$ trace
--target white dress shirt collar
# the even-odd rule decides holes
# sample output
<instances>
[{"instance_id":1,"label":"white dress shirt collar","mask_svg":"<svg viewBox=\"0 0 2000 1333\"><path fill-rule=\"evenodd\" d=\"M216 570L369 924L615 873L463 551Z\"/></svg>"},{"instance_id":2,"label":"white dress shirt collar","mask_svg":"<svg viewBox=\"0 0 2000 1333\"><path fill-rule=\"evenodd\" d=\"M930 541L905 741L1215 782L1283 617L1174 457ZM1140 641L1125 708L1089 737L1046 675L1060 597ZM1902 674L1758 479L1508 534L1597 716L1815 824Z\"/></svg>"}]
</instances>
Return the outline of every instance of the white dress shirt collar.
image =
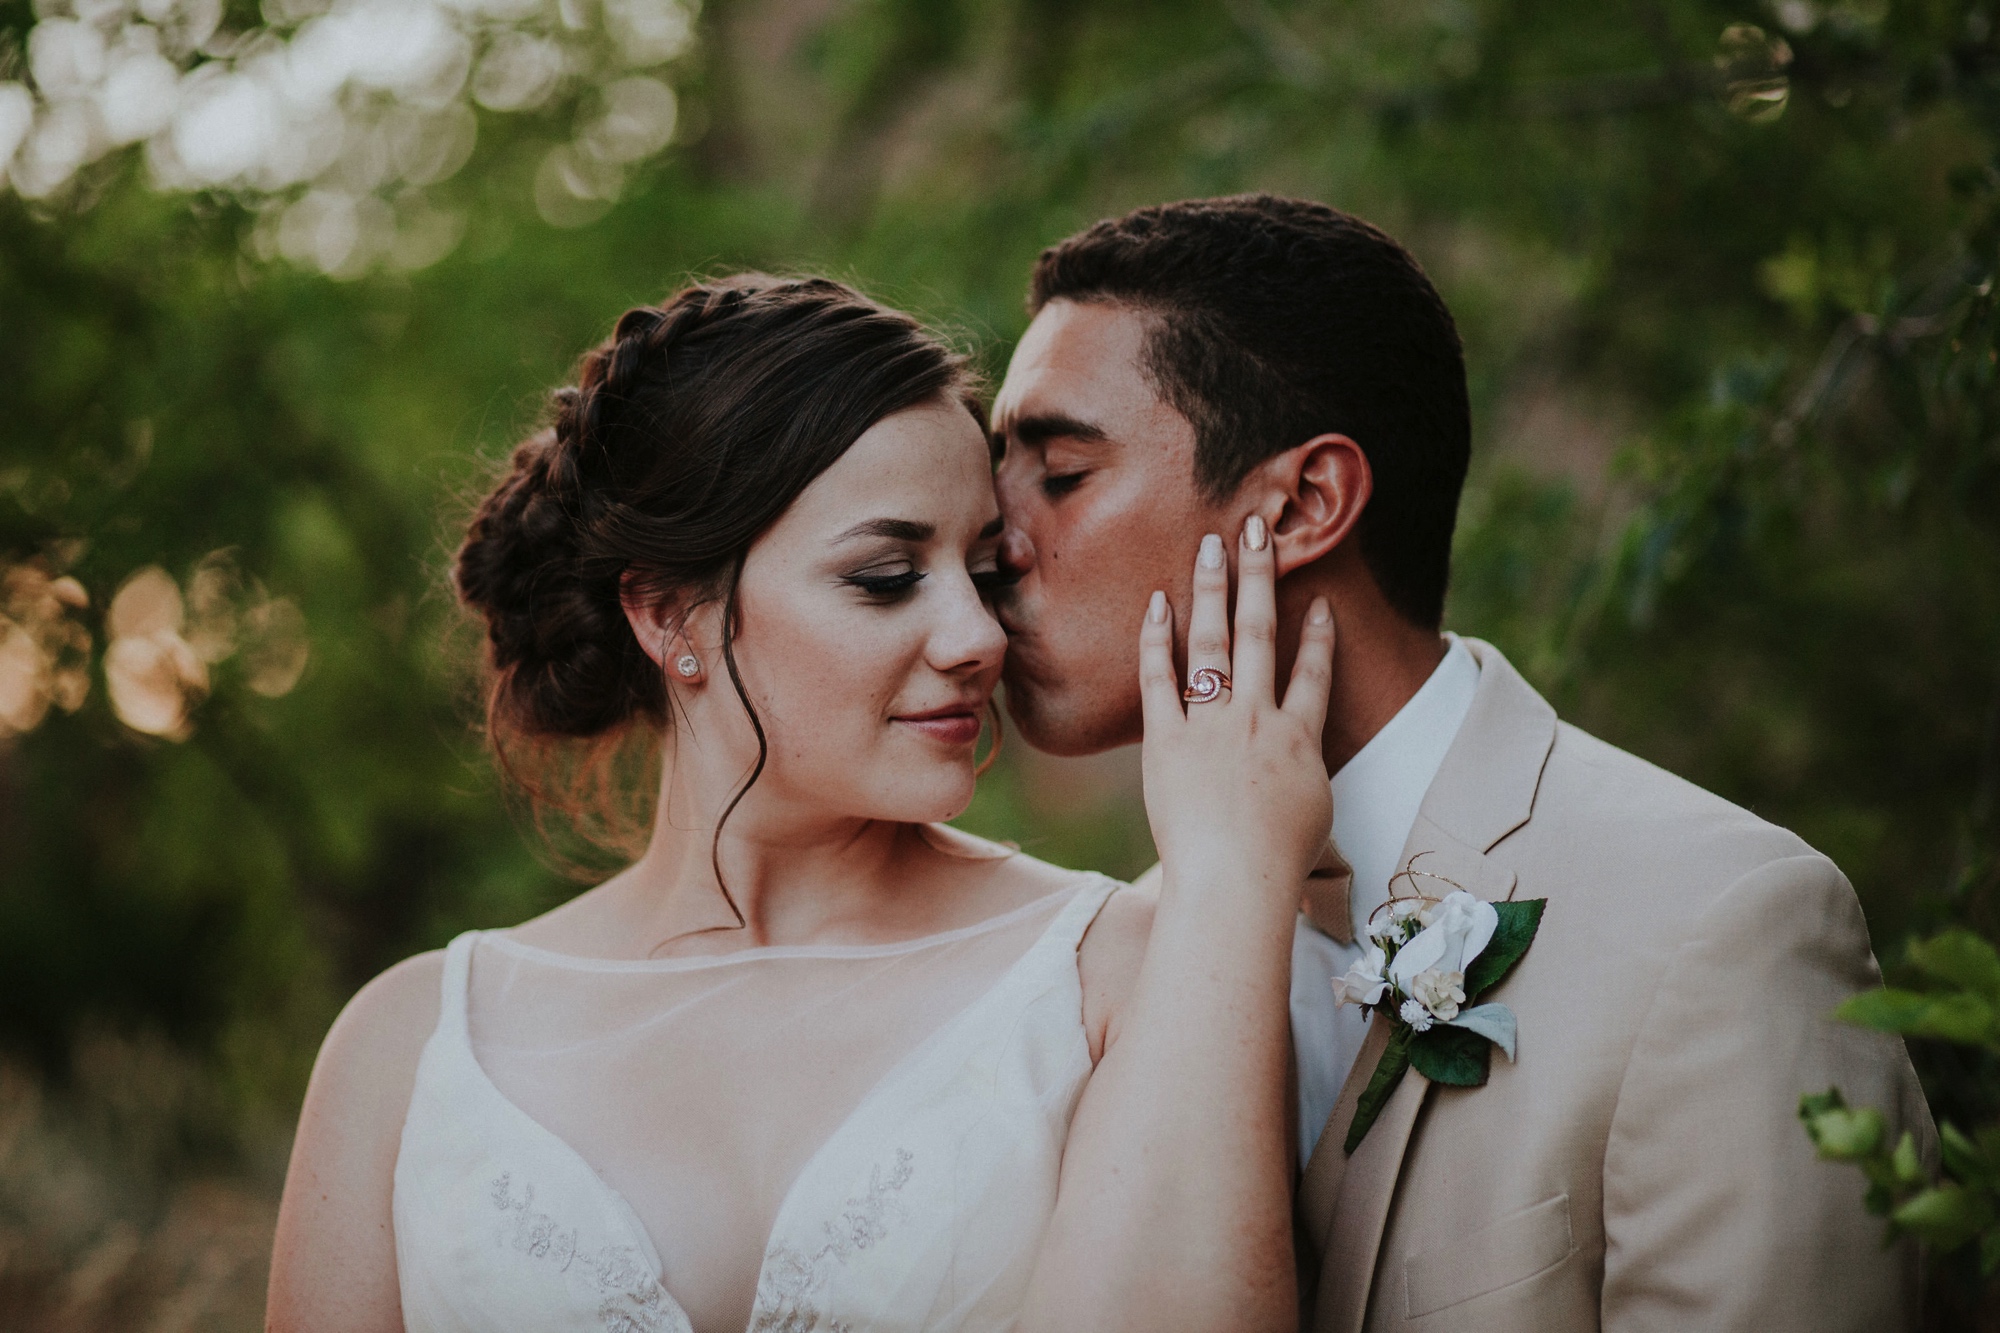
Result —
<instances>
[{"instance_id":1,"label":"white dress shirt collar","mask_svg":"<svg viewBox=\"0 0 2000 1333\"><path fill-rule=\"evenodd\" d=\"M1481 671L1476 659L1456 635L1450 635L1447 653L1423 685L1396 714L1331 780L1333 799L1333 840L1354 871L1351 904L1357 939L1364 938L1368 917L1389 895L1389 880L1400 868L1396 863L1415 823L1424 798L1472 704Z\"/></svg>"}]
</instances>

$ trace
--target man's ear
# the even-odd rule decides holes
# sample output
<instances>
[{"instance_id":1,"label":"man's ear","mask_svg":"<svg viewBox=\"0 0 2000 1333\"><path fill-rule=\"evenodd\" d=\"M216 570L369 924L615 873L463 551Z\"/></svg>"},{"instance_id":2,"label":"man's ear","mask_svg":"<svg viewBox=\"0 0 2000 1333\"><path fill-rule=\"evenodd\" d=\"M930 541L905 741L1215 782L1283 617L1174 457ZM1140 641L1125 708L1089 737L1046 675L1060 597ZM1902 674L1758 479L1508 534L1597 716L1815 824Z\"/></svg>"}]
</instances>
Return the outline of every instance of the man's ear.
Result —
<instances>
[{"instance_id":1,"label":"man's ear","mask_svg":"<svg viewBox=\"0 0 2000 1333\"><path fill-rule=\"evenodd\" d=\"M1323 558L1351 534L1372 494L1372 473L1365 455L1357 443L1343 434L1329 433L1315 437L1267 460L1257 471L1266 500L1256 507L1262 513L1267 505L1276 513L1264 513L1274 541L1276 572L1280 577Z\"/></svg>"}]
</instances>

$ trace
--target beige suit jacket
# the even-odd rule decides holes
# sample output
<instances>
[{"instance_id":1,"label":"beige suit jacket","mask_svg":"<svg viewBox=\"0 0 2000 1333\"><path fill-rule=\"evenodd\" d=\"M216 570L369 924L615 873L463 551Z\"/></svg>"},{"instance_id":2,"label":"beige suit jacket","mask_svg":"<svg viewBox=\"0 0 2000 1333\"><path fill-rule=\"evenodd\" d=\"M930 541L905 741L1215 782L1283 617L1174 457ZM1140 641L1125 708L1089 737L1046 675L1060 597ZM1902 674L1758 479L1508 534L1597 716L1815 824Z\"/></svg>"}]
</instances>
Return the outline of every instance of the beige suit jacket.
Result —
<instances>
[{"instance_id":1,"label":"beige suit jacket","mask_svg":"<svg viewBox=\"0 0 2000 1333\"><path fill-rule=\"evenodd\" d=\"M1385 1036L1379 1016L1302 1179L1298 1211L1307 1330L1313 1333L1597 1330L1895 1330L1913 1322L1917 1276L1912 1248L1883 1249L1881 1222L1864 1214L1860 1173L1817 1159L1795 1114L1800 1094L1838 1085L1852 1103L1878 1106L1933 1150L1935 1133L1902 1042L1830 1020L1842 998L1880 982L1860 907L1839 869L1792 834L1565 724L1494 647L1467 639L1483 670L1474 703L1427 796L1403 854L1486 899L1546 898L1540 934L1515 971L1485 998L1510 1005L1520 1020L1516 1063L1495 1054L1488 1084L1468 1089L1433 1085L1411 1070L1351 1159L1341 1145Z\"/></svg>"}]
</instances>

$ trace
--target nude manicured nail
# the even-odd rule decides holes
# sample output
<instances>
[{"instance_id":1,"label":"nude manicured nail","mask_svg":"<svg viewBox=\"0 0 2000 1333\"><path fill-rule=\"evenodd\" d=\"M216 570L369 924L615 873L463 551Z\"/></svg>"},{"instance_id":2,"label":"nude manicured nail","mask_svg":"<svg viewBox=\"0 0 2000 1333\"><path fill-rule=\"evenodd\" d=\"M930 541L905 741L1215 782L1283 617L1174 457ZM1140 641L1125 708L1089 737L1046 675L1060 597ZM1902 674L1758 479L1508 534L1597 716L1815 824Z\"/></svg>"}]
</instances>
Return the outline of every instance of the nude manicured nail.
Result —
<instances>
[{"instance_id":1,"label":"nude manicured nail","mask_svg":"<svg viewBox=\"0 0 2000 1333\"><path fill-rule=\"evenodd\" d=\"M1250 551L1261 551L1265 549L1268 537L1266 525L1261 516L1253 513L1246 521L1244 527L1244 544Z\"/></svg>"},{"instance_id":2,"label":"nude manicured nail","mask_svg":"<svg viewBox=\"0 0 2000 1333\"><path fill-rule=\"evenodd\" d=\"M1167 603L1163 592L1157 590L1152 593L1147 613L1147 618L1151 623L1160 624L1165 622L1167 610Z\"/></svg>"},{"instance_id":3,"label":"nude manicured nail","mask_svg":"<svg viewBox=\"0 0 2000 1333\"><path fill-rule=\"evenodd\" d=\"M1325 625L1331 621L1330 606L1324 598L1316 598L1310 606L1308 616L1309 623L1316 625Z\"/></svg>"},{"instance_id":4,"label":"nude manicured nail","mask_svg":"<svg viewBox=\"0 0 2000 1333\"><path fill-rule=\"evenodd\" d=\"M1203 537L1199 550L1198 562L1201 568L1212 570L1222 569L1225 564L1222 544L1218 535L1208 534Z\"/></svg>"}]
</instances>

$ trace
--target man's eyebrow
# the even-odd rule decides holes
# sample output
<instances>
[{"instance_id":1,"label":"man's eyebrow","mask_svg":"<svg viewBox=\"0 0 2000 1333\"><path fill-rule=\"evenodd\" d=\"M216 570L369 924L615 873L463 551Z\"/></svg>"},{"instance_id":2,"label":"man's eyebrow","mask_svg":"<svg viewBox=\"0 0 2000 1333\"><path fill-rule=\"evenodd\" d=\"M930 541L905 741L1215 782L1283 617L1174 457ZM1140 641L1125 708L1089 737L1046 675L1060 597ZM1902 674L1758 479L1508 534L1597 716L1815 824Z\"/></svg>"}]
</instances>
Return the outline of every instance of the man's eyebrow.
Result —
<instances>
[{"instance_id":1,"label":"man's eyebrow","mask_svg":"<svg viewBox=\"0 0 2000 1333\"><path fill-rule=\"evenodd\" d=\"M1050 414L1046 413L1019 417L1006 424L1005 435L1027 446L1041 445L1052 439L1063 438L1086 441L1101 441L1109 438L1108 433L1101 426L1062 414Z\"/></svg>"},{"instance_id":2,"label":"man's eyebrow","mask_svg":"<svg viewBox=\"0 0 2000 1333\"><path fill-rule=\"evenodd\" d=\"M935 534L935 525L925 522L891 518L877 518L855 525L834 538L836 542L867 536L919 543L929 541Z\"/></svg>"}]
</instances>

